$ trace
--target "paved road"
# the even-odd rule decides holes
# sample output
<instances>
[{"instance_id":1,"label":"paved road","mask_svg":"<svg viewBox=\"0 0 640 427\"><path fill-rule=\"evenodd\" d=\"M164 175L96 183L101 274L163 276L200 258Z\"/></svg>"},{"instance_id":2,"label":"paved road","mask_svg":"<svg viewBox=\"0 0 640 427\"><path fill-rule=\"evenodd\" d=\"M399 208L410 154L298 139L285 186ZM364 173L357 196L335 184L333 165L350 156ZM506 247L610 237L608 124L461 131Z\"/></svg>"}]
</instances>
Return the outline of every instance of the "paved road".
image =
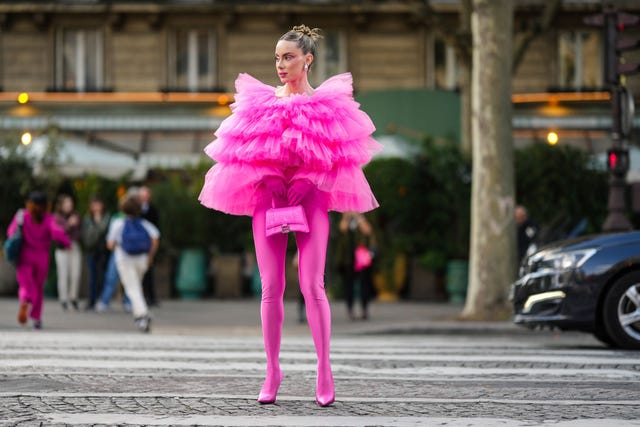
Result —
<instances>
[{"instance_id":1,"label":"paved road","mask_svg":"<svg viewBox=\"0 0 640 427\"><path fill-rule=\"evenodd\" d=\"M0 419L3 425L93 425L97 424L156 425L358 426L375 425L514 426L640 426L640 352L607 350L587 334L521 333L507 325L495 325L491 328L463 325L457 329L444 316L440 321L411 319L407 308L392 329L409 324L411 334L385 334L380 325L349 325L337 321L332 351L338 401L330 408L319 408L313 401L315 373L313 346L305 328L289 323L285 330L282 359L285 376L276 404L261 406L255 400L262 381L264 362L261 339L249 320L241 329L188 329L189 322L174 311L178 307L192 314L205 307L168 302L156 315L170 319L167 306L174 304L173 319L180 327L176 329L160 322L152 335L136 334L124 313L101 316L81 313L59 314L49 307L50 330L35 332L2 325L7 310L0 315ZM235 303L234 314L246 319L252 304ZM55 323L71 315L87 320L65 328ZM89 332L86 326L97 318L113 326ZM390 305L374 309L383 318Z\"/></svg>"}]
</instances>

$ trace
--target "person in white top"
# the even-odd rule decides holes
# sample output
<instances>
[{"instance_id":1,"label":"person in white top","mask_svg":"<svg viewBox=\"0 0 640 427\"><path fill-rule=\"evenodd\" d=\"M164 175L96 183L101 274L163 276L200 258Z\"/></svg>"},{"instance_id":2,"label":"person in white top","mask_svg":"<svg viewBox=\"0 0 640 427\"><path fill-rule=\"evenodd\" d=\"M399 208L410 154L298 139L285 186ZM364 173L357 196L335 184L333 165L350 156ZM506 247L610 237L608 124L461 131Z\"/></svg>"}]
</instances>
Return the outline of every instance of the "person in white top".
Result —
<instances>
[{"instance_id":1,"label":"person in white top","mask_svg":"<svg viewBox=\"0 0 640 427\"><path fill-rule=\"evenodd\" d=\"M140 218L141 210L141 203L137 194L127 193L120 201L120 209L127 217L112 220L107 236L107 247L114 252L116 266L125 291L131 302L133 316L137 327L144 332L150 332L150 318L147 305L144 298L142 288L142 280L145 273L152 262L159 245L160 232L157 227L147 220Z\"/></svg>"}]
</instances>

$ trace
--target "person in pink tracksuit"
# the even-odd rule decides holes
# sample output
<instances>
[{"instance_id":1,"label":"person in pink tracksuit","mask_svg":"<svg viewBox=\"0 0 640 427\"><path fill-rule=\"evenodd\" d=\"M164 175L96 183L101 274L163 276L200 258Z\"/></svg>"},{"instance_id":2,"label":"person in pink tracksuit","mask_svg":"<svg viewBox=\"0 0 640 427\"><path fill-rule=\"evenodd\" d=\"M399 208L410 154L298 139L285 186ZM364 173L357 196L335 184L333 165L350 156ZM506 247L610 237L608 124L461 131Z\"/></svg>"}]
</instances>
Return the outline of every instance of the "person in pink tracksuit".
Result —
<instances>
[{"instance_id":1,"label":"person in pink tracksuit","mask_svg":"<svg viewBox=\"0 0 640 427\"><path fill-rule=\"evenodd\" d=\"M16 273L19 286L19 294L20 306L18 316L18 322L24 325L27 321L27 312L31 306L28 316L32 319L34 329L41 329L42 325L41 318L44 296L44 286L48 271L49 263L49 250L53 239L67 248L71 243L63 228L56 224L53 214L47 213L47 196L41 192L34 192L29 195L26 204L26 208L24 212L22 229L23 235L19 259L17 264ZM8 229L7 236L13 235L18 226L17 214L13 219Z\"/></svg>"},{"instance_id":2,"label":"person in pink tracksuit","mask_svg":"<svg viewBox=\"0 0 640 427\"><path fill-rule=\"evenodd\" d=\"M365 212L376 208L378 204L361 169L382 146L370 137L375 129L370 119L353 99L352 79L349 72L332 77L314 89L309 83L307 74L312 67L319 35L317 30L301 25L284 34L275 45L275 64L282 86L274 87L262 83L247 74L240 74L236 81L236 93L231 115L220 126L216 133L217 139L207 146L204 152L217 162L207 173L199 199L207 207L231 214L252 216L254 242L262 286L261 319L267 364L266 377L258 397L259 403L274 403L283 377L279 357L284 313L283 298L285 286L285 257L288 238L286 234L266 235L266 213L269 208L302 205L309 224L309 233L298 232L295 237L299 252L299 276L301 290L305 300L306 312L317 355L316 402L321 406L331 405L335 399L334 383L329 354L331 327L331 313L324 287L324 275L329 229L328 210Z\"/></svg>"}]
</instances>

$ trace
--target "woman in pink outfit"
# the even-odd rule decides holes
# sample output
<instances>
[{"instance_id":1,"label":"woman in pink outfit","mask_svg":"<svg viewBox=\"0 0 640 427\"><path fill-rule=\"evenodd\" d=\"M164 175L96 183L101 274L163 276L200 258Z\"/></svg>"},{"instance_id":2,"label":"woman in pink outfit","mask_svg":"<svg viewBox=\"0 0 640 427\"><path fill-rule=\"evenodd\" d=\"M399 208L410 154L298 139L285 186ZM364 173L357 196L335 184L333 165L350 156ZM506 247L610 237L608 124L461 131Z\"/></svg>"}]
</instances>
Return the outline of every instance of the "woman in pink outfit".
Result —
<instances>
[{"instance_id":1,"label":"woman in pink outfit","mask_svg":"<svg viewBox=\"0 0 640 427\"><path fill-rule=\"evenodd\" d=\"M274 403L283 376L279 362L279 357L284 310L286 234L277 234L267 237L265 233L266 211L272 207L303 205L310 231L295 233L299 254L299 277L309 323L317 355L316 402L321 406L331 405L335 399L334 384L329 355L331 313L324 287L324 273L329 230L328 210L368 212L378 206L361 168L381 146L370 136L374 129L372 122L353 99L351 74L346 73L332 77L314 89L306 78L315 58L318 30L301 25L284 34L277 43L275 51L276 70L283 85L275 88L262 83L246 74L240 74L236 81L236 93L231 115L220 126L216 133L217 138L204 151L217 162L208 172L199 199L205 206L231 214L252 216L254 241L262 285L261 318L267 364L266 377L258 398L259 403Z\"/></svg>"},{"instance_id":2,"label":"woman in pink outfit","mask_svg":"<svg viewBox=\"0 0 640 427\"><path fill-rule=\"evenodd\" d=\"M38 329L42 328L41 317L44 295L44 286L48 271L49 263L49 250L53 239L67 248L71 243L63 228L57 225L52 214L47 213L47 199L45 194L40 192L34 192L29 195L23 217L22 231L23 235L19 260L16 271L19 288L19 294L20 306L18 316L18 322L24 325L27 321L27 312L31 304L29 316L33 321L33 328ZM7 231L8 236L12 235L18 227L17 214L13 219Z\"/></svg>"}]
</instances>

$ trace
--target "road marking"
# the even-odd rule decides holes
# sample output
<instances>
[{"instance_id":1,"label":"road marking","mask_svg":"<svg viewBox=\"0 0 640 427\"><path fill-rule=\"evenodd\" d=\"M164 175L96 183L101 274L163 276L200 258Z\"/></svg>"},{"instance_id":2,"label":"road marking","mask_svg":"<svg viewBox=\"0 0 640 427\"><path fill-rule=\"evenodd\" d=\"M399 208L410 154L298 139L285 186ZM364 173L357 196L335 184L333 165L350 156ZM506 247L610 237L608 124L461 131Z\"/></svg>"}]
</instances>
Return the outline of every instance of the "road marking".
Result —
<instances>
[{"instance_id":1,"label":"road marking","mask_svg":"<svg viewBox=\"0 0 640 427\"><path fill-rule=\"evenodd\" d=\"M621 358L613 356L601 355L597 357L563 356L553 356L545 355L543 360L537 355L517 355L511 354L489 355L457 354L441 353L432 355L414 354L408 355L402 349L396 350L399 354L388 352L377 354L357 354L334 351L331 356L333 361L370 360L432 362L482 362L493 361L497 362L550 363L558 363L580 365L602 364L623 365L640 365L640 356ZM63 355L73 359L89 357L93 360L99 360L111 358L143 359L147 360L159 358L184 359L214 359L218 360L235 359L264 359L264 351L200 351L140 349L132 350L97 349L84 350L78 349L54 349L40 348L37 352L38 358L51 357ZM282 351L280 355L281 359L310 360L316 360L316 355L312 348L307 351ZM23 356L33 356L33 349L0 349L0 355L12 357Z\"/></svg>"},{"instance_id":2,"label":"road marking","mask_svg":"<svg viewBox=\"0 0 640 427\"><path fill-rule=\"evenodd\" d=\"M487 403L511 405L524 405L528 404L541 405L551 404L561 406L596 405L633 406L640 406L640 400L586 400L574 399L568 400L512 399L486 398L423 398L409 397L405 398L399 397L338 397L336 401L344 403L412 403L435 404L472 404ZM120 398L128 399L141 398L190 399L248 400L249 401L256 401L256 395L210 394L168 393L92 393L83 392L79 393L67 392L0 392L0 397L9 398L27 397L44 398ZM313 398L306 396L298 396L278 395L278 401L288 401L303 402L312 401Z\"/></svg>"},{"instance_id":3,"label":"road marking","mask_svg":"<svg viewBox=\"0 0 640 427\"><path fill-rule=\"evenodd\" d=\"M96 422L110 424L125 424L184 425L195 425L258 426L287 426L314 427L337 426L354 427L375 425L396 426L432 426L437 425L453 427L518 427L531 426L576 427L600 427L604 425L614 425L618 427L640 426L640 421L634 420L601 419L566 421L554 421L539 423L534 423L524 420L520 420L493 418L435 418L419 416L414 417L330 416L210 416L203 415L171 416L161 416L134 414L70 414L51 413L44 415L49 423L91 424Z\"/></svg>"},{"instance_id":4,"label":"road marking","mask_svg":"<svg viewBox=\"0 0 640 427\"><path fill-rule=\"evenodd\" d=\"M589 375L613 379L640 379L640 371L636 371L620 369L579 369L557 368L490 368L476 367L472 368L455 366L416 366L403 368L383 367L370 368L333 363L332 367L335 375L342 373L354 373L369 374L373 376L381 375L406 376L412 377L421 376L432 378L436 376L446 377L451 376L459 377L464 376L482 377L491 376L511 376L516 375L522 379L536 378L541 376L558 377L585 376ZM264 371L264 362L228 362L220 363L216 360L209 363L186 361L153 360L150 368L150 360L110 360L60 359L56 358L38 359L22 358L24 359L4 360L0 369L0 373L16 373L20 367L30 371L38 367L46 367L54 369L65 368L86 368L94 371L131 369L142 370L207 371ZM308 364L302 363L282 363L282 367L285 372L315 372L317 368L315 363Z\"/></svg>"},{"instance_id":5,"label":"road marking","mask_svg":"<svg viewBox=\"0 0 640 427\"><path fill-rule=\"evenodd\" d=\"M530 384L549 383L559 383L612 384L612 379L586 378L577 377L557 378L539 378L533 379L517 377L493 378L482 377L478 378L470 377L442 377L438 378L406 376L408 377L361 375L363 376L349 375L336 375L334 379L344 381L362 381L373 382L377 381L386 382L392 381L440 383L453 383L457 382L468 383L524 383ZM93 377L126 378L144 377L148 378L150 374L124 371L115 373L111 371L96 372L92 371L46 371L31 370L24 372L0 372L0 375L13 378L18 377L44 376L53 377L74 377L78 376ZM212 372L204 373L197 373L180 371L153 372L154 379L168 378L249 378L264 379L264 373L216 373ZM614 384L630 384L637 385L637 379L624 379ZM308 375L307 378L315 378L315 375Z\"/></svg>"}]
</instances>

